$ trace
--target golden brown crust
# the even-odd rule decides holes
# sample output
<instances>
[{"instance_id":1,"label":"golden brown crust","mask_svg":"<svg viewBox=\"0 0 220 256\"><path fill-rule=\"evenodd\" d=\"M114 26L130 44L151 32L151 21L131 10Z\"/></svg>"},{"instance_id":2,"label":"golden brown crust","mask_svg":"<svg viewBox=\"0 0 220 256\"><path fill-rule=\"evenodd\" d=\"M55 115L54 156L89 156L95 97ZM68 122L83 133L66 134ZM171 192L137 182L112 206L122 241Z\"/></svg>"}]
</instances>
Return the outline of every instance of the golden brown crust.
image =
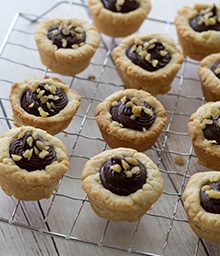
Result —
<instances>
[{"instance_id":1,"label":"golden brown crust","mask_svg":"<svg viewBox=\"0 0 220 256\"><path fill-rule=\"evenodd\" d=\"M196 155L197 155L198 159L198 163L208 168L210 168L217 171L220 171L220 147L215 141L207 140L204 136L203 129L205 128L204 126L207 120L218 118L220 115L220 102L209 102L198 108L196 112L192 114L189 120L188 125L188 131L191 138L193 147Z\"/></svg>"},{"instance_id":2,"label":"golden brown crust","mask_svg":"<svg viewBox=\"0 0 220 256\"><path fill-rule=\"evenodd\" d=\"M71 25L82 27L86 34L86 39L84 45L76 49L70 49L62 48L58 49L53 45L51 40L47 38L48 30L53 26L61 23L66 20L57 18L43 21L39 24L35 32L35 40L37 45L41 60L43 64L54 72L64 75L72 76L81 72L89 65L91 59L95 53L100 43L100 37L98 33L96 28L87 22L77 18L72 18L66 19Z\"/></svg>"},{"instance_id":3,"label":"golden brown crust","mask_svg":"<svg viewBox=\"0 0 220 256\"><path fill-rule=\"evenodd\" d=\"M220 62L220 54L218 53L214 54L211 54L206 57L201 61L198 69L198 73L200 78L203 94L207 102L210 101L219 101L220 99L220 82L219 78L215 75L211 69L213 66L215 64Z\"/></svg>"},{"instance_id":4,"label":"golden brown crust","mask_svg":"<svg viewBox=\"0 0 220 256\"><path fill-rule=\"evenodd\" d=\"M111 148L122 147L133 148L139 151L145 151L153 146L166 123L167 119L165 110L161 103L154 97L150 94L146 92L141 90L131 89L127 89L116 92L109 96L102 102L97 105L95 116L96 116L96 120L103 137L106 142ZM152 106L156 114L156 118L152 126L148 130L144 131L137 131L132 129L124 128L117 122L113 121L110 112L110 110L114 101L120 101L124 96L131 97L129 98L135 97L139 98L148 103Z\"/></svg>"},{"instance_id":5,"label":"golden brown crust","mask_svg":"<svg viewBox=\"0 0 220 256\"><path fill-rule=\"evenodd\" d=\"M135 10L128 13L122 13L118 12L118 13L110 11L104 7L101 0L89 0L88 3L93 22L99 31L107 35L114 37L122 37L127 36L137 31L147 16L151 9L151 4L149 0L140 0L140 7Z\"/></svg>"},{"instance_id":6,"label":"golden brown crust","mask_svg":"<svg viewBox=\"0 0 220 256\"><path fill-rule=\"evenodd\" d=\"M21 82L14 83L12 86L9 98L10 98L11 106L12 107L14 123L16 126L29 125L46 130L48 132L53 135L58 133L67 127L76 113L80 105L81 97L78 92L70 88L59 79L57 78L53 78L46 76L45 78L41 79L34 78L25 80ZM57 114L53 116L49 117L41 117L32 115L25 111L21 106L21 99L23 94L29 89L30 89L33 82L46 83L52 84L58 88L61 88L65 93L68 99L68 103L66 107Z\"/></svg>"},{"instance_id":7,"label":"golden brown crust","mask_svg":"<svg viewBox=\"0 0 220 256\"><path fill-rule=\"evenodd\" d=\"M155 33L154 34L144 35L133 35L129 36L120 42L120 43L117 47L113 49L112 54L120 76L126 88L130 88L141 89L149 92L153 95L164 94L170 90L172 82L176 74L180 68L183 61L183 57L179 50L177 49L173 40L169 37L163 34ZM153 72L147 71L140 67L136 65L127 57L126 52L128 48L132 45L137 38L139 38L143 41L147 41L155 38L162 42L164 46L171 55L171 59L169 63L165 67Z\"/></svg>"},{"instance_id":8,"label":"golden brown crust","mask_svg":"<svg viewBox=\"0 0 220 256\"><path fill-rule=\"evenodd\" d=\"M49 198L52 193L56 188L59 181L63 174L67 172L69 163L68 157L67 150L65 146L58 138L54 137L42 130L27 126L22 126L24 127L14 128L6 132L0 136L0 183L1 187L6 194L10 196L13 196L20 200L39 200L43 198ZM57 156L57 160L46 166L45 170L38 170L30 172L26 170L19 167L10 156L9 150L10 146L14 139L18 138L18 136L27 131L36 132L38 135L48 141L53 146Z\"/></svg>"},{"instance_id":9,"label":"golden brown crust","mask_svg":"<svg viewBox=\"0 0 220 256\"><path fill-rule=\"evenodd\" d=\"M192 229L199 237L207 240L214 243L220 243L220 218L219 214L215 214L207 212L203 209L200 203L200 190L202 186L207 184L211 182L215 182L220 180L220 172L211 171L207 172L197 173L192 175L187 185L183 194L183 198L185 210L186 211L189 223Z\"/></svg>"},{"instance_id":10,"label":"golden brown crust","mask_svg":"<svg viewBox=\"0 0 220 256\"><path fill-rule=\"evenodd\" d=\"M96 214L103 218L115 221L128 221L130 222L135 221L141 218L151 206L151 205L155 203L161 194L163 190L163 179L157 167L149 157L144 154L131 149L125 148L116 148L118 149L108 150L103 152L95 156L88 161L85 165L82 172L82 187L87 194L91 205ZM104 188L100 181L99 172L100 168L107 160L117 155L129 156L139 160L146 167L147 171L147 178L146 182L141 189L137 190L136 192L127 196L119 196Z\"/></svg>"},{"instance_id":11,"label":"golden brown crust","mask_svg":"<svg viewBox=\"0 0 220 256\"><path fill-rule=\"evenodd\" d=\"M213 6L213 4L198 3L191 7L185 6L180 9L177 14L175 18L175 24L178 37L184 56L188 56L193 59L197 60L201 60L208 55L212 53L216 53L220 51L219 38L220 32L218 31L211 30L199 33L194 31L189 24L189 20L197 14L201 10L209 8ZM219 12L220 7L217 4L217 11Z\"/></svg>"}]
</instances>

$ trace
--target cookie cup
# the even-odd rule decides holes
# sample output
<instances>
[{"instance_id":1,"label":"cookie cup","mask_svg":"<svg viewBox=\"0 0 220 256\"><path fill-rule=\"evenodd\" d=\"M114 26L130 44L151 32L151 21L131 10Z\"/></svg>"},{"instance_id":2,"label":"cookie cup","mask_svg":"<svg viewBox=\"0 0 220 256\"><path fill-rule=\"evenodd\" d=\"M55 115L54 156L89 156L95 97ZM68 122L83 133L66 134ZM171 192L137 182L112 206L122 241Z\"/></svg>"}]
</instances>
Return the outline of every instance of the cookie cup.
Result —
<instances>
[{"instance_id":1,"label":"cookie cup","mask_svg":"<svg viewBox=\"0 0 220 256\"><path fill-rule=\"evenodd\" d=\"M174 42L171 38L164 34L156 33L145 35L133 35L129 36L122 40L118 46L113 49L112 54L115 63L119 74L122 81L126 89L132 88L144 90L152 94L153 95L164 94L171 89L171 84L175 76L179 70L181 66L183 61L183 57L181 53L177 48ZM155 71L151 72L144 69L133 63L126 53L130 46L134 44L137 39L144 41L148 41L152 39L157 39L162 42L165 48L171 56L170 62L164 67Z\"/></svg>"},{"instance_id":2,"label":"cookie cup","mask_svg":"<svg viewBox=\"0 0 220 256\"><path fill-rule=\"evenodd\" d=\"M197 32L190 27L189 20L192 18L201 10L209 8L213 6L213 4L203 3L198 3L191 7L185 6L180 9L177 13L175 20L175 24L179 42L181 46L184 57L188 56L195 60L201 60L208 55L213 53L217 53L220 51L219 38L220 32L212 30L201 32ZM217 12L220 13L220 8L217 4Z\"/></svg>"},{"instance_id":3,"label":"cookie cup","mask_svg":"<svg viewBox=\"0 0 220 256\"><path fill-rule=\"evenodd\" d=\"M86 21L77 18L73 18L65 19L56 18L40 22L35 32L35 40L42 63L53 72L68 76L73 76L81 72L88 67L91 59L95 53L100 43L100 37L95 27ZM86 38L83 46L81 46L75 49L69 48L57 48L48 37L48 32L51 27L59 25L64 21L66 21L73 26L82 28L86 35Z\"/></svg>"},{"instance_id":4,"label":"cookie cup","mask_svg":"<svg viewBox=\"0 0 220 256\"><path fill-rule=\"evenodd\" d=\"M109 10L104 7L101 0L88 0L88 4L92 19L95 25L99 31L109 36L116 37L124 37L136 32L146 18L151 9L151 4L149 0L140 0L140 7L133 11L127 13L113 12Z\"/></svg>"},{"instance_id":5,"label":"cookie cup","mask_svg":"<svg viewBox=\"0 0 220 256\"><path fill-rule=\"evenodd\" d=\"M214 54L211 54L202 59L198 68L198 72L201 83L201 86L204 97L207 102L212 101L219 101L220 99L220 80L211 69L215 63L220 63L220 54L218 53Z\"/></svg>"},{"instance_id":6,"label":"cookie cup","mask_svg":"<svg viewBox=\"0 0 220 256\"><path fill-rule=\"evenodd\" d=\"M18 126L28 125L45 130L52 135L54 135L60 132L66 128L72 120L78 109L81 101L81 97L78 92L72 89L67 85L57 78L46 77L42 79L34 78L25 80L21 82L15 82L12 86L9 97L12 109L13 115L13 119L15 126L20 127ZM61 89L66 95L68 100L68 103L65 108L60 111L59 113L53 116L37 116L30 114L22 108L21 103L21 99L23 95L27 90L32 89L32 86L36 83L47 83L53 85L57 88Z\"/></svg>"},{"instance_id":7,"label":"cookie cup","mask_svg":"<svg viewBox=\"0 0 220 256\"><path fill-rule=\"evenodd\" d=\"M44 131L40 129L35 129L34 127L26 126L22 126L24 127L14 128L8 131L1 135L0 140L0 185L3 191L9 196L13 196L19 200L23 200L27 201L38 200L45 198L49 198L54 190L56 189L59 181L63 175L63 174L67 172L69 163L68 157L67 150L65 146L59 139L52 136ZM9 150L11 143L20 136L27 131L34 133L43 138L50 143L53 147L56 154L57 160L46 166L44 170L37 169L31 172L19 167L10 155Z\"/></svg>"},{"instance_id":8,"label":"cookie cup","mask_svg":"<svg viewBox=\"0 0 220 256\"><path fill-rule=\"evenodd\" d=\"M220 180L220 172L211 171L209 172L203 172L192 175L188 182L183 194L184 207L187 215L190 226L197 236L208 241L215 243L220 243L220 215L216 214L210 213L204 210L200 203L200 191L203 186L211 182L216 182Z\"/></svg>"},{"instance_id":9,"label":"cookie cup","mask_svg":"<svg viewBox=\"0 0 220 256\"><path fill-rule=\"evenodd\" d=\"M140 219L158 199L162 193L163 189L163 179L157 167L149 157L144 154L131 149L123 148L116 148L118 149L108 150L103 152L95 156L88 161L85 165L82 172L82 187L87 194L89 199L90 204L95 213L100 217L117 222L122 221L134 222ZM135 192L127 196L120 196L103 187L101 182L99 173L100 169L107 160L114 156L120 156L132 157L138 160L146 167L147 171L147 176L146 183L142 187Z\"/></svg>"},{"instance_id":10,"label":"cookie cup","mask_svg":"<svg viewBox=\"0 0 220 256\"><path fill-rule=\"evenodd\" d=\"M190 136L194 150L195 154L197 155L198 161L199 164L211 169L218 171L220 171L220 147L216 142L216 141L206 139L203 132L204 126L210 119L214 118L214 119L220 116L220 102L209 102L199 107L195 113L193 113L189 119L188 126L188 132Z\"/></svg>"},{"instance_id":11,"label":"cookie cup","mask_svg":"<svg viewBox=\"0 0 220 256\"><path fill-rule=\"evenodd\" d=\"M95 114L97 123L101 132L102 136L106 142L111 148L124 147L136 149L136 150L141 152L150 149L155 143L162 131L166 124L167 120L166 112L162 104L153 96L149 93L142 90L132 89L127 89L118 91L109 96L102 102L97 105ZM121 100L125 96L131 98L133 97L141 99L146 102L154 109L155 113L155 120L149 129L141 131L136 130L128 128L122 127L120 123L113 120L110 111L113 103Z\"/></svg>"}]
</instances>

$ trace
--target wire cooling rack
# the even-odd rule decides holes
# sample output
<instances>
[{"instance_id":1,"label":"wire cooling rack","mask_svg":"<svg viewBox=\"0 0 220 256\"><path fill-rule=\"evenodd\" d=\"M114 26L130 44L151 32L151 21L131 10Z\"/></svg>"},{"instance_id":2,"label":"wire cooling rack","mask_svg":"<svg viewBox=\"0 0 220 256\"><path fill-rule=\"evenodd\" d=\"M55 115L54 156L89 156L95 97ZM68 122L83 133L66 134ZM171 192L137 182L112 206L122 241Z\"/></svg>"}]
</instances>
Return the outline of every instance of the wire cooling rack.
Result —
<instances>
[{"instance_id":1,"label":"wire cooling rack","mask_svg":"<svg viewBox=\"0 0 220 256\"><path fill-rule=\"evenodd\" d=\"M35 77L42 77L47 75L58 77L71 87L78 91L82 97L82 102L77 114L67 129L61 133L57 135L65 144L69 150L70 168L60 182L57 190L49 199L36 202L28 202L18 201L6 195L0 190L0 224L5 226L0 228L13 240L20 239L20 232L32 243L33 255L149 255L153 256L166 255L218 255L219 247L215 245L199 239L191 230L187 221L181 197L185 185L192 174L199 171L205 171L204 167L198 166L187 131L187 124L189 116L204 102L197 73L198 63L189 59L185 60L179 72L172 83L172 89L165 95L157 96L167 110L168 122L155 145L146 152L158 166L164 178L165 186L163 194L141 220L135 223L116 223L101 219L92 212L87 198L81 187L80 175L85 162L93 156L108 148L102 138L97 126L94 116L96 105L113 92L123 89L123 85L119 77L111 56L111 51L121 40L102 35L101 44L87 69L74 77L60 76L49 71L41 64L34 40L34 32L39 21L54 17L63 17L74 16L91 21L87 5L83 2L60 1L38 16L29 14L19 13L14 17L4 41L0 48L0 82L1 86L0 109L0 131L3 132L13 127L12 113L8 97L12 83ZM146 19L138 33L145 33L158 32L165 33L173 38L177 44L177 38L173 21L158 20L153 17ZM183 165L178 165L177 157L183 158Z\"/></svg>"}]
</instances>

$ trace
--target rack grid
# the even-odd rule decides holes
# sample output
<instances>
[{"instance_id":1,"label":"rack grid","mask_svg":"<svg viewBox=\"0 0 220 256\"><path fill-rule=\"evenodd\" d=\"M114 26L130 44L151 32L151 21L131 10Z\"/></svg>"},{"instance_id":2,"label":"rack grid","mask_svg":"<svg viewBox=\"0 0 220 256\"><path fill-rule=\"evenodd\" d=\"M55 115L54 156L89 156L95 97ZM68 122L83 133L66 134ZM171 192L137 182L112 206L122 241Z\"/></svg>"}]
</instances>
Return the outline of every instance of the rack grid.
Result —
<instances>
[{"instance_id":1,"label":"rack grid","mask_svg":"<svg viewBox=\"0 0 220 256\"><path fill-rule=\"evenodd\" d=\"M41 246L40 252L35 255L76 255L71 253L74 248L77 255L140 255L149 255L153 256L166 255L218 255L219 246L207 242L197 238L190 228L184 210L181 196L190 175L198 171L205 171L204 167L198 166L187 131L187 124L189 116L204 102L197 73L198 63L186 58L179 72L172 83L172 89L166 94L157 97L167 110L168 122L155 145L145 153L157 164L164 178L165 186L163 194L141 220L136 223L114 223L97 217L92 211L87 198L81 187L80 175L85 162L93 156L108 148L99 131L94 116L96 105L113 92L124 89L111 56L111 50L122 40L101 35L102 40L101 44L87 69L74 77L61 76L48 70L41 64L34 40L34 32L37 25L41 20L56 17L67 17L75 13L81 18L92 22L85 2L75 1L60 1L38 16L29 14L18 13L13 20L3 43L0 48L0 81L1 85L0 110L0 129L1 133L13 127L13 118L8 97L12 83L34 77L42 77L46 75L58 77L71 87L78 91L83 98L78 112L67 129L56 136L65 143L69 151L70 168L60 181L59 186L50 199L33 202L18 201L6 195L0 190L0 225L4 225L0 229L8 229L14 238L22 231L26 238L33 235L33 241ZM145 20L138 33L149 33L157 31L172 36L177 45L177 39L173 22L159 19L152 17ZM180 166L175 161L176 155L184 158L184 164ZM13 233L15 229L17 233Z\"/></svg>"}]
</instances>

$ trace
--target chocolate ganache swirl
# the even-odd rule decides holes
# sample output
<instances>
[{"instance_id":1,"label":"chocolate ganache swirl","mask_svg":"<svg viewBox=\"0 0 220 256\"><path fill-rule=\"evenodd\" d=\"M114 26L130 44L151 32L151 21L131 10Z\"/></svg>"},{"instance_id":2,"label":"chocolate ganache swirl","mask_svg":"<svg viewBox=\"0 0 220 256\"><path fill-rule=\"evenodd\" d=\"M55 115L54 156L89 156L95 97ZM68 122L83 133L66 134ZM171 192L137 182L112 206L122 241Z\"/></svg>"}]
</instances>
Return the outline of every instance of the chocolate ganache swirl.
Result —
<instances>
[{"instance_id":1,"label":"chocolate ganache swirl","mask_svg":"<svg viewBox=\"0 0 220 256\"><path fill-rule=\"evenodd\" d=\"M212 182L204 186L200 191L200 203L204 210L210 213L219 214L220 214L220 181L216 181L218 182Z\"/></svg>"},{"instance_id":2,"label":"chocolate ganache swirl","mask_svg":"<svg viewBox=\"0 0 220 256\"><path fill-rule=\"evenodd\" d=\"M77 48L85 44L86 34L85 32L81 27L77 26L78 27L73 27L69 24L63 23L64 24L56 25L52 26L48 31L48 39L50 39L53 43L55 45L59 48Z\"/></svg>"},{"instance_id":3,"label":"chocolate ganache swirl","mask_svg":"<svg viewBox=\"0 0 220 256\"><path fill-rule=\"evenodd\" d=\"M206 10L201 10L199 14L197 16L190 20L190 25L193 29L194 31L198 32L202 32L210 30L220 31L220 24L217 11L217 8L214 4L213 7L210 8Z\"/></svg>"},{"instance_id":4,"label":"chocolate ganache swirl","mask_svg":"<svg viewBox=\"0 0 220 256\"><path fill-rule=\"evenodd\" d=\"M113 120L119 123L125 128L133 129L138 131L142 131L147 130L151 127L154 122L156 117L155 112L152 106L151 106L146 102L136 98L135 97L130 99L126 97L125 97L120 100L120 101L113 103L112 108L111 106L110 112L112 116L112 120Z\"/></svg>"},{"instance_id":5,"label":"chocolate ganache swirl","mask_svg":"<svg viewBox=\"0 0 220 256\"><path fill-rule=\"evenodd\" d=\"M44 139L38 136L37 137L33 136L32 132L28 131L22 138L15 139L11 144L9 150L10 155L15 162L19 167L24 169L30 172L32 171L45 169L46 166L49 165L56 160L56 154L52 146Z\"/></svg>"},{"instance_id":6,"label":"chocolate ganache swirl","mask_svg":"<svg viewBox=\"0 0 220 256\"><path fill-rule=\"evenodd\" d=\"M24 110L30 114L37 116L45 117L49 116L53 116L59 113L68 103L68 99L66 95L63 90L52 85L44 83L39 83L37 88L34 89L32 88L26 91L23 95L21 99L21 106Z\"/></svg>"},{"instance_id":7,"label":"chocolate ganache swirl","mask_svg":"<svg viewBox=\"0 0 220 256\"><path fill-rule=\"evenodd\" d=\"M220 119L214 119L213 118L212 123L208 124L206 124L206 126L203 130L204 135L207 140L216 141L217 144L220 145L220 126L219 128L220 123Z\"/></svg>"},{"instance_id":8,"label":"chocolate ganache swirl","mask_svg":"<svg viewBox=\"0 0 220 256\"><path fill-rule=\"evenodd\" d=\"M211 70L216 76L216 77L220 79L220 62L215 63L211 68Z\"/></svg>"},{"instance_id":9,"label":"chocolate ganache swirl","mask_svg":"<svg viewBox=\"0 0 220 256\"><path fill-rule=\"evenodd\" d=\"M129 47L126 53L133 63L139 66L147 71L151 72L155 71L164 67L169 63L171 59L171 55L169 53L165 48L162 42L161 42L156 39L152 39L148 41L142 41L138 38L134 43L134 44Z\"/></svg>"},{"instance_id":10,"label":"chocolate ganache swirl","mask_svg":"<svg viewBox=\"0 0 220 256\"><path fill-rule=\"evenodd\" d=\"M115 156L110 159L101 167L100 172L100 177L102 184L105 188L109 190L113 193L122 196L126 196L131 194L142 188L142 186L146 183L147 175L147 171L144 165L139 161L131 157L127 157L121 158Z\"/></svg>"},{"instance_id":11,"label":"chocolate ganache swirl","mask_svg":"<svg viewBox=\"0 0 220 256\"><path fill-rule=\"evenodd\" d=\"M140 7L140 2L136 0L102 0L102 2L105 8L113 12L117 12L126 13L130 12Z\"/></svg>"}]
</instances>

